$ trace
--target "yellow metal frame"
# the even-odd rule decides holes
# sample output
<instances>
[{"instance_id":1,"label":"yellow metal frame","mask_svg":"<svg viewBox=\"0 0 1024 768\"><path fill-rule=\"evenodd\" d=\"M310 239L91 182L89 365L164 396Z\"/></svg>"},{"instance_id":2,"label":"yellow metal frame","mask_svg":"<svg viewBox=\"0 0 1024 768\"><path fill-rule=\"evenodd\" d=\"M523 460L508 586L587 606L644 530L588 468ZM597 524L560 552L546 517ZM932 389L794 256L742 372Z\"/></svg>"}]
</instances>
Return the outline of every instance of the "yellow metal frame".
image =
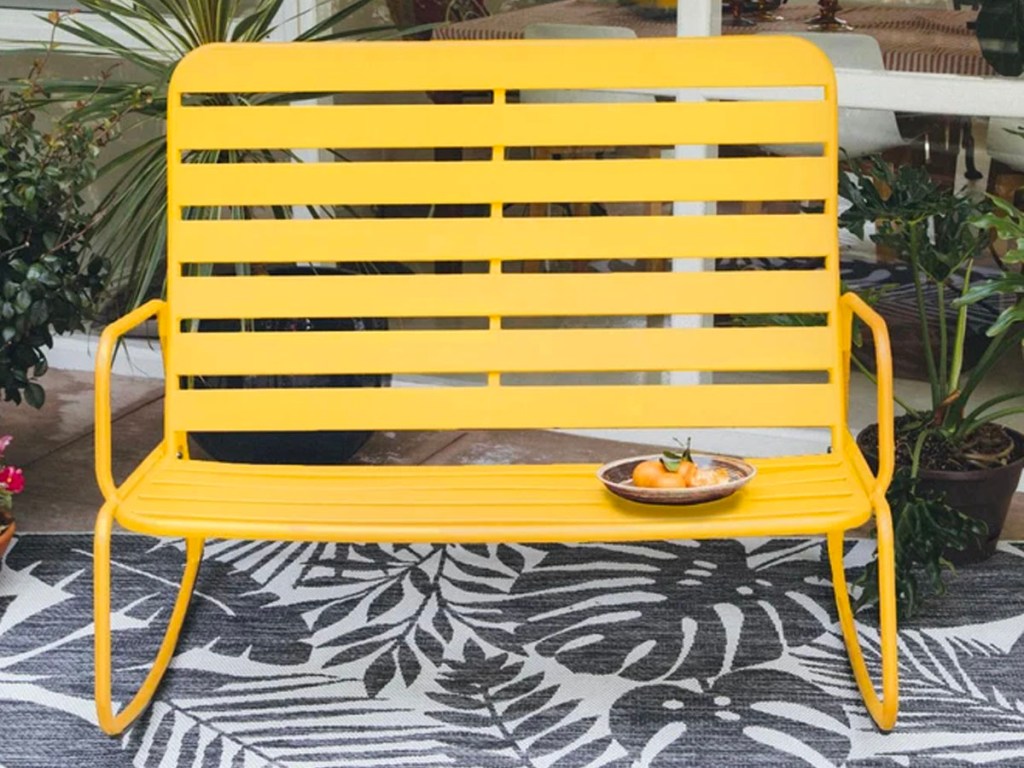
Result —
<instances>
[{"instance_id":1,"label":"yellow metal frame","mask_svg":"<svg viewBox=\"0 0 1024 768\"><path fill-rule=\"evenodd\" d=\"M204 46L178 65L168 96L168 301L152 301L105 328L96 367L96 477L105 499L95 527L96 695L99 724L108 734L120 733L147 707L171 661L208 536L346 541L584 541L825 533L838 612L855 679L873 719L884 730L895 724L898 692L893 532L885 496L894 464L891 350L884 321L855 295L838 296L836 83L826 57L807 42L775 37L747 39L234 45ZM570 427L820 426L832 430L832 455L761 460L758 478L739 495L675 516L619 500L599 488L590 465L515 467L252 467L191 460L185 436L192 430L533 428ZM112 694L110 547L113 522L141 532L186 539L182 584L154 664L137 694L117 713ZM120 486L111 473L110 367L115 346L131 326L157 316L166 372L165 439ZM825 199L825 213L712 217L504 218L502 201ZM822 157L706 160L505 161L506 146L779 143L821 144ZM503 261L522 259L719 258L780 255L823 257L823 270L764 273L519 274L503 270ZM502 316L719 313L823 312L827 324L817 328L505 330ZM487 372L486 387L378 390L195 390L181 383L196 375L359 373L367 370L414 373ZM334 316L340 306L351 316L485 317L488 327L477 331L390 331L386 334L190 333L188 321L198 318ZM826 371L827 384L687 386L504 386L503 372L685 370ZM474 203L490 201L490 217L425 220L196 220L182 214L189 206L397 203ZM192 149L356 147L492 146L491 160L443 164L412 162L195 164L182 159ZM505 98L510 90L630 88L819 87L821 101L512 105ZM185 104L184 93L395 91L491 90L492 104L207 108ZM244 258L262 262L294 262L297 251L310 261L428 261L456 257L485 261L487 274L259 277L210 277L211 269L185 270L185 264L218 265ZM860 644L843 568L843 534L874 514L878 529L881 695L874 689ZM873 475L846 427L853 318L868 325L876 343L880 468ZM295 500L294 516L279 512Z\"/></svg>"},{"instance_id":2,"label":"yellow metal frame","mask_svg":"<svg viewBox=\"0 0 1024 768\"><path fill-rule=\"evenodd\" d=\"M855 315L871 329L875 347L877 388L877 421L879 426L878 473L873 478L856 444L847 431L843 436L844 448L870 485L870 498L874 508L876 529L879 593L880 640L879 650L882 676L882 696L876 693L864 660L859 641L844 570L844 531L829 531L827 540L834 589L841 627L857 684L870 714L880 729L889 730L895 725L898 711L898 665L894 546L891 512L885 495L893 475L895 457L892 359L888 331L883 318L855 294L846 293L840 299L842 346L847 373L844 382L848 393L852 322Z\"/></svg>"}]
</instances>

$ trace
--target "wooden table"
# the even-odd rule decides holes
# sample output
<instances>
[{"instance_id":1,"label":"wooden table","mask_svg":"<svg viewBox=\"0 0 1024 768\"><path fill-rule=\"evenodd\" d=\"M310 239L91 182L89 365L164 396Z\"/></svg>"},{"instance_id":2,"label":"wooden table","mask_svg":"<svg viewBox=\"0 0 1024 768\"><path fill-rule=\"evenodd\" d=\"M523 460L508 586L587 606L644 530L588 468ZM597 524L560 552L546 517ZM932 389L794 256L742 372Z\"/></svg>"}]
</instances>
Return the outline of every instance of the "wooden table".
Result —
<instances>
[{"instance_id":1,"label":"wooden table","mask_svg":"<svg viewBox=\"0 0 1024 768\"><path fill-rule=\"evenodd\" d=\"M886 68L890 70L980 76L995 75L981 54L976 34L965 26L978 15L974 10L920 9L903 7L874 6L850 8L838 14L854 27L854 32L874 36L880 44ZM531 23L555 23L621 26L632 28L640 37L675 36L676 20L647 18L635 7L591 0L561 0L555 2L445 26L434 30L433 39L502 39L522 37L524 28ZM818 12L817 6L783 7L780 12L785 21L762 23L756 28L723 28L725 34L748 34L762 29L774 32L806 31L805 22Z\"/></svg>"}]
</instances>

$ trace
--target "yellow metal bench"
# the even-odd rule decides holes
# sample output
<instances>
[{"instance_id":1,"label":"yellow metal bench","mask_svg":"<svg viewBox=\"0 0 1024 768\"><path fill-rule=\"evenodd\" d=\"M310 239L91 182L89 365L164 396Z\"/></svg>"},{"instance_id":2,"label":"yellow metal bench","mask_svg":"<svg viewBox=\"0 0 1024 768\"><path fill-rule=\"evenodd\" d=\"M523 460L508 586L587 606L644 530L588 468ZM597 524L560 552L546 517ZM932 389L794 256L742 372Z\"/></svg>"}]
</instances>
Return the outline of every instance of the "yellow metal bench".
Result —
<instances>
[{"instance_id":1,"label":"yellow metal bench","mask_svg":"<svg viewBox=\"0 0 1024 768\"><path fill-rule=\"evenodd\" d=\"M746 39L219 45L199 49L178 66L169 93L169 239L167 300L150 302L107 327L98 350L96 385L96 470L104 498L95 536L96 696L101 728L112 734L124 730L150 701L173 653L207 537L372 542L541 542L827 534L840 620L857 682L874 720L888 730L898 711L892 531L885 493L893 467L890 355L885 325L861 300L838 292L836 89L828 60L803 41L775 37ZM598 428L823 427L831 431L829 454L759 460L756 480L731 499L679 511L633 504L607 493L589 465L505 466L254 466L190 459L186 435L193 431ZM114 521L134 531L185 538L187 557L181 590L153 668L135 698L115 716L111 697L110 536ZM167 372L164 440L119 487L111 475L109 368L115 343L130 327L157 315ZM504 204L595 200L613 203L664 201L824 201L823 213L697 216L526 217L506 215ZM843 572L843 532L866 522L874 512L879 533L881 697L875 693L859 645ZM506 147L780 143L822 144L822 156L780 158L553 160L517 159ZM870 325L877 349L881 467L874 477L845 427L852 315ZM518 104L506 97L521 89L699 88L808 88L809 100L662 101L658 103ZM271 389L190 389L195 377L271 374L485 374L479 386ZM519 260L719 259L734 257L820 258L819 270L529 273L506 268ZM505 318L681 315L720 313L821 313L825 324L811 327L516 327ZM338 317L476 318L478 328L349 332L196 332L197 321L213 319ZM489 148L487 158L441 163L418 159L307 163L200 163L192 150ZM218 220L193 216L191 210L300 205L489 205L490 216ZM509 373L820 371L828 375L809 383L679 384L509 382ZM348 98L347 103L265 106L195 106L182 95L229 93L388 93L490 91L490 104L429 104L402 97L389 105ZM455 259L480 265L457 274L239 275L223 266L239 262L430 262Z\"/></svg>"}]
</instances>

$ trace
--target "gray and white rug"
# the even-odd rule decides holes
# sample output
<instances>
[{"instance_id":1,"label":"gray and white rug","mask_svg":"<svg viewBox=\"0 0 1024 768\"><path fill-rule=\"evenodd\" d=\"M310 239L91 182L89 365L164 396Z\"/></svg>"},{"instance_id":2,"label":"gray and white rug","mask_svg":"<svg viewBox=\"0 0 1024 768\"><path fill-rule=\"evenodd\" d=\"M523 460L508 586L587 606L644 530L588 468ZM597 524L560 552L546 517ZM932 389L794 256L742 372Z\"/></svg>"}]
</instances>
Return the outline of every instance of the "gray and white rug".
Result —
<instances>
[{"instance_id":1,"label":"gray and white rug","mask_svg":"<svg viewBox=\"0 0 1024 768\"><path fill-rule=\"evenodd\" d=\"M883 736L870 724L853 684L835 618L821 540L761 540L565 546L357 546L296 543L211 542L175 661L152 707L123 738L106 738L94 725L92 686L91 539L83 535L25 535L14 544L0 573L0 765L4 768L98 767L193 768L448 766L459 768L525 768L727 766L1024 766L1024 544L1004 544L991 562L962 571L947 595L901 632L902 712L895 732ZM115 540L115 691L122 699L138 685L156 649L182 566L179 542L118 535ZM849 567L864 564L872 544L850 546ZM865 623L864 641L873 660L878 633Z\"/></svg>"}]
</instances>

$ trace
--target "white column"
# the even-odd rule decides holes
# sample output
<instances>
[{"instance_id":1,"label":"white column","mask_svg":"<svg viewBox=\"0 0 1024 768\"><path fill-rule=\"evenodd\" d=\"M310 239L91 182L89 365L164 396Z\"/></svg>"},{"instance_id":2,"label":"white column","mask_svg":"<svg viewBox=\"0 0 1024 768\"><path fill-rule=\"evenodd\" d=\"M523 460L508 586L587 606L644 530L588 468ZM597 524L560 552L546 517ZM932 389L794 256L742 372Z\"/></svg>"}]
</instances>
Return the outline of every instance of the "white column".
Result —
<instances>
[{"instance_id":1,"label":"white column","mask_svg":"<svg viewBox=\"0 0 1024 768\"><path fill-rule=\"evenodd\" d=\"M677 37L701 37L719 35L721 27L721 0L678 0L677 11ZM693 202L673 202L673 215L715 215L715 203ZM705 146L675 146L675 159L695 159L710 158L717 155L717 148ZM710 383L710 374L693 372L673 372L668 377L668 384L680 385L704 383ZM670 316L669 327L698 327L710 324L710 318L696 316ZM672 271L697 271L706 269L707 265L702 260L688 259L675 259L672 263ZM701 97L693 92L679 92L676 100L697 100Z\"/></svg>"},{"instance_id":2,"label":"white column","mask_svg":"<svg viewBox=\"0 0 1024 768\"><path fill-rule=\"evenodd\" d=\"M679 0L677 7L677 37L688 37L716 36L720 34L721 24L721 3L714 0Z\"/></svg>"},{"instance_id":3,"label":"white column","mask_svg":"<svg viewBox=\"0 0 1024 768\"><path fill-rule=\"evenodd\" d=\"M276 24L268 40L275 42L284 42L293 40L317 22L319 3L315 0L283 0L276 17ZM319 162L319 149L295 149L295 155L303 162ZM311 219L309 211L303 206L294 206L291 213L295 219ZM292 101L292 105L317 104L319 100Z\"/></svg>"}]
</instances>

